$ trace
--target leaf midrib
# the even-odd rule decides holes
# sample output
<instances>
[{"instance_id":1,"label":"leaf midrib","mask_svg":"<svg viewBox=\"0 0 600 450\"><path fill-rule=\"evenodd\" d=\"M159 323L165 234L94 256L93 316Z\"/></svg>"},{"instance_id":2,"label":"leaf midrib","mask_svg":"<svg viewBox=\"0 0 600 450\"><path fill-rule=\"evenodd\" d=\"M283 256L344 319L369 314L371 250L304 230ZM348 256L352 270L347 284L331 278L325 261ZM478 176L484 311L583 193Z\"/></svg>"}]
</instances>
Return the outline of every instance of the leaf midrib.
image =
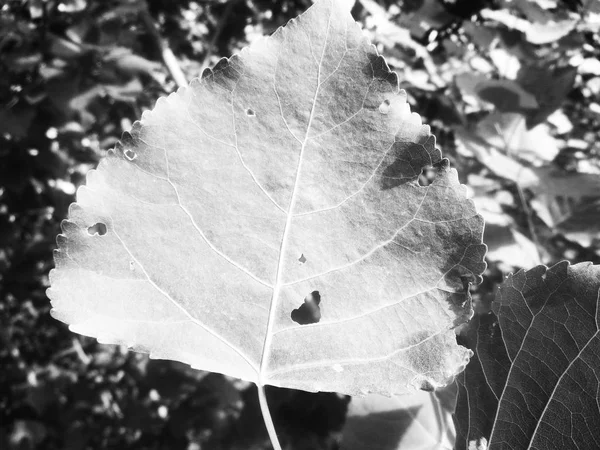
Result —
<instances>
[{"instance_id":1,"label":"leaf midrib","mask_svg":"<svg viewBox=\"0 0 600 450\"><path fill-rule=\"evenodd\" d=\"M305 136L301 146L298 160L291 198L287 211L286 221L283 232L276 272L276 281L274 287L269 309L269 314L262 353L259 367L258 380L259 384L264 386L263 377L268 360L272 341L272 330L274 325L277 308L276 308L282 286L282 271L283 263L287 250L288 236L292 220L294 216L294 210L296 202L299 181L305 149L314 116L314 113L321 85L321 73L322 65L328 43L329 34L331 22L332 11L330 9L323 47L317 69L317 82L306 130Z\"/></svg>"}]
</instances>

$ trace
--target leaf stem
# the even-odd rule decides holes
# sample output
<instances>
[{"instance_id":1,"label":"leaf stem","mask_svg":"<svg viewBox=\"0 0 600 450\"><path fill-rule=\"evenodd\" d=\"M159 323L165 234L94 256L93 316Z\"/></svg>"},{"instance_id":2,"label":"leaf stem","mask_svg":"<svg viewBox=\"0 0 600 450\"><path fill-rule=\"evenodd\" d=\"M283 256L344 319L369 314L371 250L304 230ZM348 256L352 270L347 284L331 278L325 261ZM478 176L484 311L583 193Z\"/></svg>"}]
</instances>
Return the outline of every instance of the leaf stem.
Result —
<instances>
[{"instance_id":1,"label":"leaf stem","mask_svg":"<svg viewBox=\"0 0 600 450\"><path fill-rule=\"evenodd\" d=\"M266 427L274 450L283 450L279 442L276 432L274 424L272 420L265 393L265 388L263 384L257 383L257 386L259 398L259 402L264 422Z\"/></svg>"}]
</instances>

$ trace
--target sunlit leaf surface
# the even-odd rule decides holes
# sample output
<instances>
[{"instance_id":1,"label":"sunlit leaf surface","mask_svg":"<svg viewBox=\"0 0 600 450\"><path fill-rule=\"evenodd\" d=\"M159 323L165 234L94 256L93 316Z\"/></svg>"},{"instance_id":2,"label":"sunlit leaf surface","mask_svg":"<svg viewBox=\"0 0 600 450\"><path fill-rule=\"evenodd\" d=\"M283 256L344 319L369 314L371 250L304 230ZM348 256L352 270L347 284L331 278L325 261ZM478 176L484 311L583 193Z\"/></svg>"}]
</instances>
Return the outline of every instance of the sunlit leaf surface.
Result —
<instances>
[{"instance_id":1,"label":"sunlit leaf surface","mask_svg":"<svg viewBox=\"0 0 600 450\"><path fill-rule=\"evenodd\" d=\"M478 282L483 269L482 220L435 144L435 140L417 114L411 114L396 77L361 32L341 2L322 0L298 19L218 66L176 93L160 100L152 112L147 112L87 180L64 223L49 292L55 317L70 324L72 330L109 343L121 343L159 358L179 360L197 367L261 383L310 390L394 393L443 385L467 363L470 351L456 344L453 328L466 321L472 312L465 290L468 282ZM426 187L417 182L425 166L435 167L435 181Z\"/></svg>"}]
</instances>

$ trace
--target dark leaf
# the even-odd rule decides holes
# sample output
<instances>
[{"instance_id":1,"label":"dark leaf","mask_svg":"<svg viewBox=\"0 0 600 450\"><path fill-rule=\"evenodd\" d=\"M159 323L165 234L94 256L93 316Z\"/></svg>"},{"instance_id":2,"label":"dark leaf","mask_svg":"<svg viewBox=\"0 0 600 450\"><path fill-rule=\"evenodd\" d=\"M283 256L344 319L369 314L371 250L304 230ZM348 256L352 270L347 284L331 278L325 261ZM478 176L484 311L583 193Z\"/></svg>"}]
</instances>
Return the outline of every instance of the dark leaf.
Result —
<instances>
[{"instance_id":1,"label":"dark leaf","mask_svg":"<svg viewBox=\"0 0 600 450\"><path fill-rule=\"evenodd\" d=\"M600 448L600 436L597 431L600 420L599 394L600 382L600 266L583 263L572 266L565 260L549 269L541 266L509 276L500 289L492 306L494 313L473 319L468 332L469 344L478 351L460 378L459 400L455 417L458 433L456 448L525 449L551 449Z\"/></svg>"},{"instance_id":2,"label":"dark leaf","mask_svg":"<svg viewBox=\"0 0 600 450\"><path fill-rule=\"evenodd\" d=\"M546 120L547 117L560 107L573 86L577 72L575 67L569 66L558 68L554 68L547 66L530 66L523 66L519 72L517 78L518 83L527 91L534 95L540 107L534 113L529 115L527 119L527 123L528 127L532 127Z\"/></svg>"}]
</instances>

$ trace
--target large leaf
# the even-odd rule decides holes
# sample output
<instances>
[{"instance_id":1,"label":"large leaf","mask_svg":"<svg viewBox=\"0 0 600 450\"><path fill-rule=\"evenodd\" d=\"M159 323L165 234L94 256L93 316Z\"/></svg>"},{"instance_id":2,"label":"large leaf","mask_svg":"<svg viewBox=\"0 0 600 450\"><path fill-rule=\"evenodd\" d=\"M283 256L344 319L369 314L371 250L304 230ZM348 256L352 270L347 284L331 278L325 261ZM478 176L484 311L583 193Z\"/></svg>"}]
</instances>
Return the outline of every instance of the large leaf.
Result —
<instances>
[{"instance_id":1,"label":"large leaf","mask_svg":"<svg viewBox=\"0 0 600 450\"><path fill-rule=\"evenodd\" d=\"M509 276L500 289L492 306L494 312L474 318L469 328L469 341L476 354L459 378L459 394L455 419L458 435L456 448L521 449L549 449L600 448L598 429L600 418L600 267L585 263L570 266L566 260L549 269L541 266Z\"/></svg>"},{"instance_id":2,"label":"large leaf","mask_svg":"<svg viewBox=\"0 0 600 450\"><path fill-rule=\"evenodd\" d=\"M466 364L471 351L457 345L453 329L472 315L465 283L480 281L483 264L482 220L435 144L435 140L417 114L411 114L396 77L359 29L346 8L335 0L321 0L298 19L230 59L221 61L212 71L156 104L88 178L64 223L49 291L55 317L70 324L71 329L109 343L122 343L157 358L173 359L255 382L309 390L394 393L443 385ZM436 166L434 183L421 187L417 181L423 167Z\"/></svg>"}]
</instances>

